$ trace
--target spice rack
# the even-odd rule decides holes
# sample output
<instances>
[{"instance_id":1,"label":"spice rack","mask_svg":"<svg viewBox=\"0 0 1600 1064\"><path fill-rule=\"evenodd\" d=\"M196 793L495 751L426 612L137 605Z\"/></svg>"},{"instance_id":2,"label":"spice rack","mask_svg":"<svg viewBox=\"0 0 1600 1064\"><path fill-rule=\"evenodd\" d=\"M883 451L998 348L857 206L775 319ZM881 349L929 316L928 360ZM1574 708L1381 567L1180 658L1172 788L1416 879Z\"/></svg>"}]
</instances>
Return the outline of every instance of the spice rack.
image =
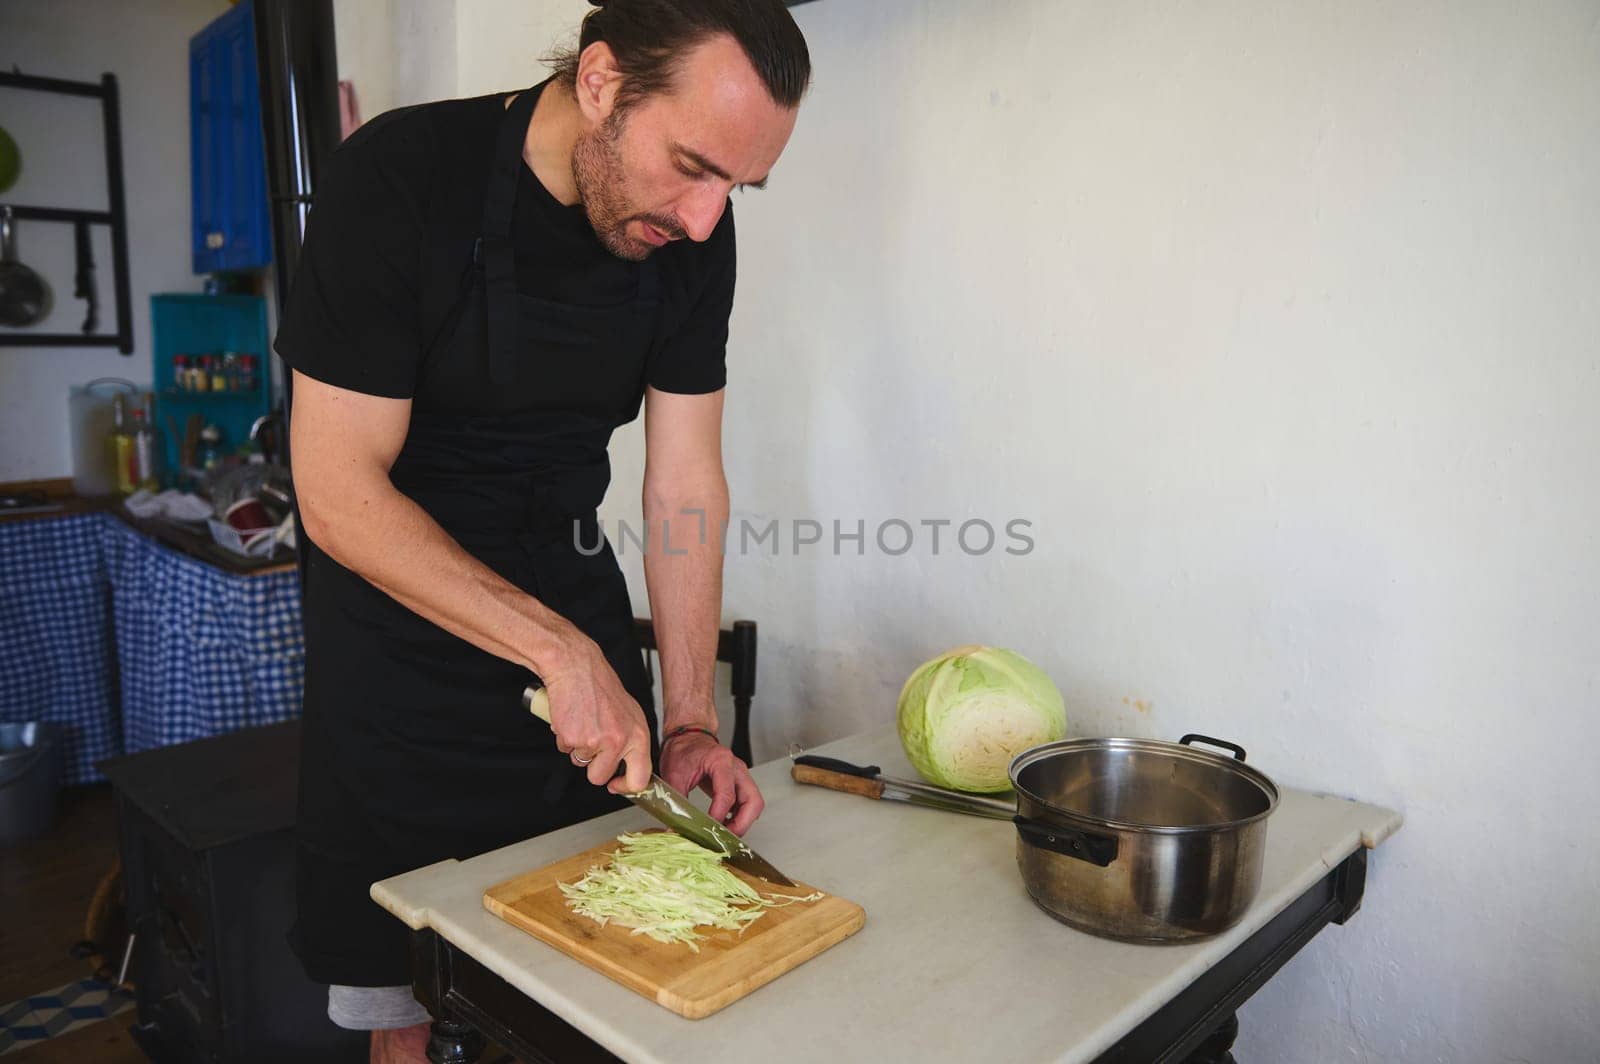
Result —
<instances>
[{"instance_id":1,"label":"spice rack","mask_svg":"<svg viewBox=\"0 0 1600 1064\"><path fill-rule=\"evenodd\" d=\"M152 377L157 397L157 421L166 439L166 470L176 470L182 430L191 415L199 415L203 423L216 424L223 432L221 450L233 454L247 441L252 424L272 409L266 305L261 296L234 294L164 293L151 296L153 355ZM175 356L217 355L222 352L249 354L256 360L253 388L216 391L201 391L182 387L175 371Z\"/></svg>"}]
</instances>

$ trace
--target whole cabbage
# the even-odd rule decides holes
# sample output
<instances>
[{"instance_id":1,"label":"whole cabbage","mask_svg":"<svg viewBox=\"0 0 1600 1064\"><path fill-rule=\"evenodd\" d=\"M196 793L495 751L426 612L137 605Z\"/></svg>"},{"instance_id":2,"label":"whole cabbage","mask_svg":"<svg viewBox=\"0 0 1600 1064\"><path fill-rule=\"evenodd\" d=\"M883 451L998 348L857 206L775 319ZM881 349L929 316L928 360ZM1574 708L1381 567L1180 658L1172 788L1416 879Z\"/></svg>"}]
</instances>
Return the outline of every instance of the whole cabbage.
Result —
<instances>
[{"instance_id":1,"label":"whole cabbage","mask_svg":"<svg viewBox=\"0 0 1600 1064\"><path fill-rule=\"evenodd\" d=\"M906 681L898 701L898 732L913 767L928 781L944 787L975 792L996 792L1009 790L1008 765L1014 756L1027 748L1062 738L1067 728L1061 692L1044 672L1014 651L981 646L965 646L948 651L918 667Z\"/></svg>"}]
</instances>

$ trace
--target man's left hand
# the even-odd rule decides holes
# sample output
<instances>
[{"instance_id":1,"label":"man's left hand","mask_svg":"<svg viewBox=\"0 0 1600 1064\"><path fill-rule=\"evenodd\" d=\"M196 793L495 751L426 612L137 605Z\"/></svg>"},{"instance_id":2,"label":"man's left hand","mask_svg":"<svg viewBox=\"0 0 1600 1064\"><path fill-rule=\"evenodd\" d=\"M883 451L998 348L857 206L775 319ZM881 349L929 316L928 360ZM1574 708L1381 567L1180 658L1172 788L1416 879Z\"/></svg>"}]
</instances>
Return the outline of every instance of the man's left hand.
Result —
<instances>
[{"instance_id":1,"label":"man's left hand","mask_svg":"<svg viewBox=\"0 0 1600 1064\"><path fill-rule=\"evenodd\" d=\"M711 795L710 816L741 837L752 826L764 808L764 800L745 763L710 736L699 732L687 732L669 739L661 749L659 768L661 775L671 786L686 794L698 786Z\"/></svg>"}]
</instances>

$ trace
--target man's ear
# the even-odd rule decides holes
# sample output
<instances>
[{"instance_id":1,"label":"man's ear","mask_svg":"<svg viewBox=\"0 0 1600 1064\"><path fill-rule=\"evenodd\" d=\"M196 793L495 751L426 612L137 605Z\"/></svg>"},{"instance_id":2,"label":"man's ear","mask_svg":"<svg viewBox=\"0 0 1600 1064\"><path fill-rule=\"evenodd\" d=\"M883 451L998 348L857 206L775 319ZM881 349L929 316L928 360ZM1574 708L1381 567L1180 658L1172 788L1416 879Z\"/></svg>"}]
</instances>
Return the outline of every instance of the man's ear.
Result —
<instances>
[{"instance_id":1,"label":"man's ear","mask_svg":"<svg viewBox=\"0 0 1600 1064\"><path fill-rule=\"evenodd\" d=\"M622 73L618 67L614 53L607 43L598 40L586 47L580 55L575 85L576 96L580 109L590 124L597 126L609 118L615 108L617 94L622 82Z\"/></svg>"}]
</instances>

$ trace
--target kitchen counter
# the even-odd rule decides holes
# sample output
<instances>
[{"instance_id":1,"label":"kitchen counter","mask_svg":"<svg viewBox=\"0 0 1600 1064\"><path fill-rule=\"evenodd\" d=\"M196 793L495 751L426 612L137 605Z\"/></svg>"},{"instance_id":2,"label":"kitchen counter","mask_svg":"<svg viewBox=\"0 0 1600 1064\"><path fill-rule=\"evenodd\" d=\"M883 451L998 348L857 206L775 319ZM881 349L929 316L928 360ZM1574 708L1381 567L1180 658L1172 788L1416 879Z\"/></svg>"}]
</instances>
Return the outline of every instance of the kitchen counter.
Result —
<instances>
[{"instance_id":1,"label":"kitchen counter","mask_svg":"<svg viewBox=\"0 0 1600 1064\"><path fill-rule=\"evenodd\" d=\"M591 1042L630 1062L877 1060L1072 1062L1094 1060L1219 969L1248 961L1241 1002L1330 918L1340 923L1360 897L1333 914L1328 902L1288 936L1293 948L1268 942L1322 882L1336 879L1399 828L1402 817L1393 811L1336 797L1286 789L1269 825L1261 890L1240 925L1195 944L1154 946L1099 939L1056 922L1030 901L1015 865L1015 829L1008 823L862 798L793 783L786 758L754 770L768 805L748 840L786 873L865 906L867 923L859 933L705 1020L683 1020L502 921L482 908L487 887L654 822L638 810L626 810L463 861L444 862L376 883L372 897L416 932L421 949L437 938L527 997ZM914 777L892 729L832 742L813 752L881 766L886 775ZM471 1019L489 1013L481 1001L463 1009L457 993L449 1003ZM515 1011L517 994L501 992L502 1011Z\"/></svg>"},{"instance_id":2,"label":"kitchen counter","mask_svg":"<svg viewBox=\"0 0 1600 1064\"><path fill-rule=\"evenodd\" d=\"M204 527L190 527L163 520L142 519L129 513L120 496L80 496L71 492L72 481L63 479L0 484L0 493L39 492L46 496L45 506L21 512L0 511L0 528L8 524L57 520L86 514L103 513L181 553L235 575L260 575L287 572L296 568L295 551L279 545L269 558L241 556L218 545Z\"/></svg>"},{"instance_id":3,"label":"kitchen counter","mask_svg":"<svg viewBox=\"0 0 1600 1064\"><path fill-rule=\"evenodd\" d=\"M240 573L179 550L149 534L131 517L79 502L53 514L10 516L0 521L0 640L11 655L0 675L0 721L44 720L63 725L62 782L72 784L100 779L96 763L106 757L298 716L304 661L297 574L292 564Z\"/></svg>"}]
</instances>

